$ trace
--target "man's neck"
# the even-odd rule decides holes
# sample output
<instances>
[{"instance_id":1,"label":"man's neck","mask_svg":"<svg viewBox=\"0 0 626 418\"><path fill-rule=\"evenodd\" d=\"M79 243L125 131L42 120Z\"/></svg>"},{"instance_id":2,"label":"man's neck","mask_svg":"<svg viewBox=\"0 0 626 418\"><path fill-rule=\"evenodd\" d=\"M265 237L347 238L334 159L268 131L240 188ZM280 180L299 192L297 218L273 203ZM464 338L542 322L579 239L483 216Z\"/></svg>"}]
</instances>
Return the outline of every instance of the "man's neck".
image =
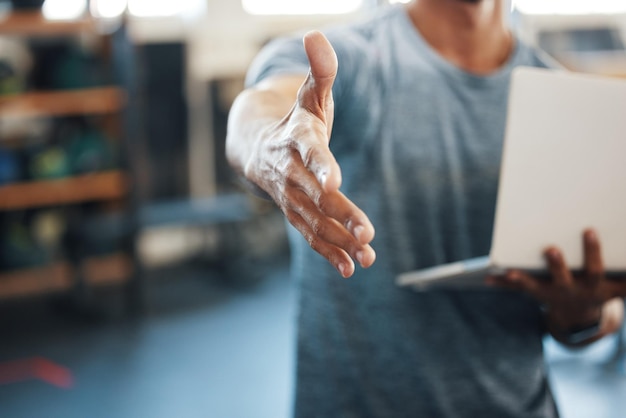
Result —
<instances>
[{"instance_id":1,"label":"man's neck","mask_svg":"<svg viewBox=\"0 0 626 418\"><path fill-rule=\"evenodd\" d=\"M451 0L417 0L407 6L408 13L413 23L428 43L446 59L457 66L469 72L477 74L488 74L498 69L507 61L513 50L513 39L504 19L502 0L479 0L475 1Z\"/></svg>"}]
</instances>

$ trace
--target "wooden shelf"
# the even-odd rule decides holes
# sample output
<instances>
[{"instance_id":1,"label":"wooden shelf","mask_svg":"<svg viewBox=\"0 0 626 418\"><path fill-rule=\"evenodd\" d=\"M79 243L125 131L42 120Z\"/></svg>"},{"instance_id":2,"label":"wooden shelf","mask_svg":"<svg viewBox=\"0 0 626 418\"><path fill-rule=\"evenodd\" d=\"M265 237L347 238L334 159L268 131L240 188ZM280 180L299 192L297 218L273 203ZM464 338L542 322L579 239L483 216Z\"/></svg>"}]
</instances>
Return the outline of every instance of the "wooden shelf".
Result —
<instances>
[{"instance_id":1,"label":"wooden shelf","mask_svg":"<svg viewBox=\"0 0 626 418\"><path fill-rule=\"evenodd\" d=\"M44 293L49 293L58 292L70 288L71 284L69 266L65 263L57 263L50 266L0 274L0 299Z\"/></svg>"},{"instance_id":2,"label":"wooden shelf","mask_svg":"<svg viewBox=\"0 0 626 418\"><path fill-rule=\"evenodd\" d=\"M7 35L32 36L65 36L74 35L87 32L95 32L96 28L96 24L95 20L88 18L68 21L62 20L47 20L40 11L24 11L22 12L12 12L0 19L0 35Z\"/></svg>"},{"instance_id":3,"label":"wooden shelf","mask_svg":"<svg viewBox=\"0 0 626 418\"><path fill-rule=\"evenodd\" d=\"M54 206L91 201L116 200L124 197L127 190L126 177L120 171L110 171L62 179L11 184L0 187L0 210L18 210L49 206Z\"/></svg>"},{"instance_id":4,"label":"wooden shelf","mask_svg":"<svg viewBox=\"0 0 626 418\"><path fill-rule=\"evenodd\" d=\"M75 90L40 92L33 92L15 95L0 96L0 119L11 118L28 118L46 116L50 117L79 115L102 114L108 114L118 112L124 107L126 100L126 93L118 87L99 87Z\"/></svg>"},{"instance_id":5,"label":"wooden shelf","mask_svg":"<svg viewBox=\"0 0 626 418\"><path fill-rule=\"evenodd\" d=\"M123 254L114 254L112 255L87 259L83 265L83 271L86 278L89 283L96 286L102 286L107 285L120 284L127 280L132 275L133 271L132 263L129 257Z\"/></svg>"},{"instance_id":6,"label":"wooden shelf","mask_svg":"<svg viewBox=\"0 0 626 418\"><path fill-rule=\"evenodd\" d=\"M3 273L0 273L0 299L14 298L61 292L71 289L73 283L71 266L66 262L58 262L48 266ZM88 258L82 267L86 281L91 285L98 286L113 285L122 283L131 277L133 271L130 259L122 254L114 254L109 256Z\"/></svg>"}]
</instances>

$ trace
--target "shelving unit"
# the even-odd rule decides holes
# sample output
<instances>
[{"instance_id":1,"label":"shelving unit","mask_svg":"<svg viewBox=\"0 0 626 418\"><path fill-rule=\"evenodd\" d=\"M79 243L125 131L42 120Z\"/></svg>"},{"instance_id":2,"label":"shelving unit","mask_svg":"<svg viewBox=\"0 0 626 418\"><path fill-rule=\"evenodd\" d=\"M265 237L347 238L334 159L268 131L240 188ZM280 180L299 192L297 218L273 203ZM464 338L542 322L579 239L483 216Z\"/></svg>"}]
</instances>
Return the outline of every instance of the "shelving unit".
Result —
<instances>
[{"instance_id":1,"label":"shelving unit","mask_svg":"<svg viewBox=\"0 0 626 418\"><path fill-rule=\"evenodd\" d=\"M30 37L45 36L72 36L82 33L95 31L97 27L96 22L92 19L84 19L69 21L58 21L46 19L40 11L20 11L7 14L4 18L0 18L0 35L14 35Z\"/></svg>"},{"instance_id":2,"label":"shelving unit","mask_svg":"<svg viewBox=\"0 0 626 418\"><path fill-rule=\"evenodd\" d=\"M80 298L85 286L126 285L129 304L140 303L139 269L134 247L136 202L133 193L133 174L127 159L123 156L122 166L113 170L77 175L51 180L24 181L0 186L0 212L29 211L46 208L72 208L72 214L80 214L80 207L86 203L125 204L123 248L107 255L95 256L84 253L80 233L67 240L76 249L66 251L67 259L56 260L47 265L11 271L0 271L0 299L15 298L51 293L66 293L74 291L74 300ZM115 121L115 125L122 131L118 142L122 144L136 136L128 130L137 130L129 111L132 105L133 76L127 73L134 68L126 62L117 62L121 59L133 60L123 25L115 31L109 22L102 22L89 18L72 21L48 21L39 11L25 12L19 11L0 17L0 36L6 35L27 38L52 38L71 39L88 35L105 42L106 63L121 75L115 79L120 84L69 90L43 91L32 91L0 97L0 124L6 121L27 123L34 118L51 118L81 116L102 116ZM79 305L84 306L89 302L82 300ZM128 147L124 148L128 155Z\"/></svg>"},{"instance_id":3,"label":"shelving unit","mask_svg":"<svg viewBox=\"0 0 626 418\"><path fill-rule=\"evenodd\" d=\"M5 299L29 296L36 294L66 292L72 289L74 282L74 274L72 265L68 262L57 262L46 266L21 270L13 272L0 273L0 299ZM85 260L82 266L87 284L100 286L109 285L119 285L133 274L133 264L131 259L123 254L115 254L103 257L93 257Z\"/></svg>"},{"instance_id":4,"label":"shelving unit","mask_svg":"<svg viewBox=\"0 0 626 418\"><path fill-rule=\"evenodd\" d=\"M66 205L75 203L122 199L127 195L127 182L124 174L119 171L110 171L60 179L18 183L0 186L0 210L20 210L37 208L41 207Z\"/></svg>"},{"instance_id":5,"label":"shelving unit","mask_svg":"<svg viewBox=\"0 0 626 418\"><path fill-rule=\"evenodd\" d=\"M33 268L10 272L4 272L0 274L0 298L4 299L9 298L19 297L42 293L52 293L68 289L71 285L70 267L68 262L58 262L48 266Z\"/></svg>"},{"instance_id":6,"label":"shelving unit","mask_svg":"<svg viewBox=\"0 0 626 418\"><path fill-rule=\"evenodd\" d=\"M123 90L117 87L100 87L66 91L31 92L22 94L0 97L0 123L3 119L16 118L51 117L85 115L108 114L119 112L123 109L126 102L126 96Z\"/></svg>"}]
</instances>

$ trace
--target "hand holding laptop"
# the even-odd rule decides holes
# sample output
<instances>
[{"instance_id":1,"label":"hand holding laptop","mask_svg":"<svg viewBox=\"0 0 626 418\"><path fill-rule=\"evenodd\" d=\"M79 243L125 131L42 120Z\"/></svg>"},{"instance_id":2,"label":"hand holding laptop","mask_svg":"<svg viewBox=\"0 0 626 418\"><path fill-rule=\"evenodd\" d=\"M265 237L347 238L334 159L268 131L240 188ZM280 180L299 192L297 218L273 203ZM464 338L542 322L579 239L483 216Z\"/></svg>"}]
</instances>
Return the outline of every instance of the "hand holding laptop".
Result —
<instances>
[{"instance_id":1,"label":"hand holding laptop","mask_svg":"<svg viewBox=\"0 0 626 418\"><path fill-rule=\"evenodd\" d=\"M524 291L540 301L545 307L550 330L553 335L563 337L564 342L572 344L587 342L591 339L595 340L615 331L624 315L624 311L622 298L626 298L626 275L608 278L605 273L600 241L595 231L590 229L583 233L584 265L580 272L571 272L561 251L555 247L549 247L544 253L551 279L535 277L521 270L510 270L504 275L486 277L487 284L519 291Z\"/></svg>"}]
</instances>

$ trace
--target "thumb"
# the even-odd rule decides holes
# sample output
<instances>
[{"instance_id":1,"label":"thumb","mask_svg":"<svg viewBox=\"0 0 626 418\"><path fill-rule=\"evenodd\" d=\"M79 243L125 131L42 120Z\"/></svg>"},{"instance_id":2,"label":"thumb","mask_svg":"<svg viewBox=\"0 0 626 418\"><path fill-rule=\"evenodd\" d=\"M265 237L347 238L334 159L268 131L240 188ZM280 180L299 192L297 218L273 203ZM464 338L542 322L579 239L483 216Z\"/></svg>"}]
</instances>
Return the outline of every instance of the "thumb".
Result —
<instances>
[{"instance_id":1,"label":"thumb","mask_svg":"<svg viewBox=\"0 0 626 418\"><path fill-rule=\"evenodd\" d=\"M334 50L327 38L320 31L311 31L304 36L303 40L304 46L310 65L310 71L298 94L298 106L302 108L320 120L326 128L326 146L330 140L333 122L334 110L334 104L332 96L332 89L338 69L338 61ZM314 173L325 190L330 191L339 189L341 182L341 173L339 167L327 148L325 152L326 158L309 158L308 169Z\"/></svg>"},{"instance_id":2,"label":"thumb","mask_svg":"<svg viewBox=\"0 0 626 418\"><path fill-rule=\"evenodd\" d=\"M338 68L338 61L334 49L326 37L320 31L311 31L304 36L303 40L304 46L310 65L310 72L300 91L298 98L299 104L314 114L325 122L328 128L329 137L332 126L333 106L332 89Z\"/></svg>"}]
</instances>

